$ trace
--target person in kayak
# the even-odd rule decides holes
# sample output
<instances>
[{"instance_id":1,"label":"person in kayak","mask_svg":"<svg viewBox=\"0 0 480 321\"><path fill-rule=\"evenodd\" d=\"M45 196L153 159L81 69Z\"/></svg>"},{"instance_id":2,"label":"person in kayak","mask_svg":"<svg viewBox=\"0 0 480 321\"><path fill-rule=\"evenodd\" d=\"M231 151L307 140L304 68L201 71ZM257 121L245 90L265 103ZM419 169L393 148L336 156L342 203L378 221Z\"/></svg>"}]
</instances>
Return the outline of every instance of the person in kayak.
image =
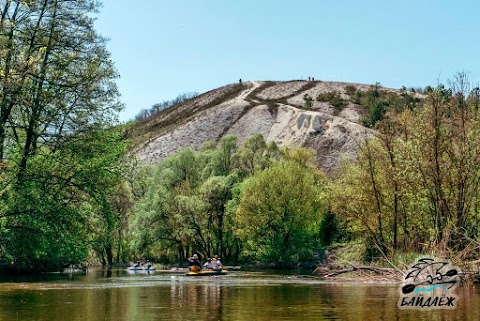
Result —
<instances>
[{"instance_id":1,"label":"person in kayak","mask_svg":"<svg viewBox=\"0 0 480 321\"><path fill-rule=\"evenodd\" d=\"M149 269L153 266L152 265L151 262L148 260L147 259L146 268Z\"/></svg>"},{"instance_id":2,"label":"person in kayak","mask_svg":"<svg viewBox=\"0 0 480 321\"><path fill-rule=\"evenodd\" d=\"M213 268L212 259L210 258L208 258L206 263L205 263L203 267L208 270L212 270Z\"/></svg>"},{"instance_id":3,"label":"person in kayak","mask_svg":"<svg viewBox=\"0 0 480 321\"><path fill-rule=\"evenodd\" d=\"M136 268L140 267L141 263L140 265L140 261L136 261L138 262L133 266Z\"/></svg>"},{"instance_id":4,"label":"person in kayak","mask_svg":"<svg viewBox=\"0 0 480 321\"><path fill-rule=\"evenodd\" d=\"M200 271L201 267L201 263L199 259L197 254L195 254L187 260L189 260L190 271L192 272L196 272Z\"/></svg>"},{"instance_id":5,"label":"person in kayak","mask_svg":"<svg viewBox=\"0 0 480 321\"><path fill-rule=\"evenodd\" d=\"M223 269L223 266L218 255L215 255L212 261L212 266L214 271L215 270L219 271Z\"/></svg>"}]
</instances>

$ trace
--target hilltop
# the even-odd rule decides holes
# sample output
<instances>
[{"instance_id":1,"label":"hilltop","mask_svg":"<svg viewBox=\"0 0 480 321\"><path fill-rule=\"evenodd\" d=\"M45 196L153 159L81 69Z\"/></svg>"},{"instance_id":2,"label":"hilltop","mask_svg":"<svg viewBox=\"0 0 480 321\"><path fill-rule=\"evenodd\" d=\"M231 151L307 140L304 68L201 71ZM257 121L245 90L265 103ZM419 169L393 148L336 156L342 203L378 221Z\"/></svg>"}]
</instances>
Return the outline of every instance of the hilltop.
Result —
<instances>
[{"instance_id":1,"label":"hilltop","mask_svg":"<svg viewBox=\"0 0 480 321\"><path fill-rule=\"evenodd\" d=\"M317 153L318 165L327 171L332 169L343 158L354 159L362 140L375 131L366 127L363 118L366 112L359 99L360 94L373 89L371 85L336 82L310 81L290 81L286 82L264 81L253 81L245 83L233 84L215 89L166 109L136 124L128 134L134 143L134 153L138 159L147 164L155 164L171 154L185 147L200 148L206 141L217 141L225 135L236 135L240 143L255 133L260 133L269 141L274 141L281 146L305 146L315 149ZM379 87L383 93L392 93L400 98L400 90L388 89Z\"/></svg>"}]
</instances>

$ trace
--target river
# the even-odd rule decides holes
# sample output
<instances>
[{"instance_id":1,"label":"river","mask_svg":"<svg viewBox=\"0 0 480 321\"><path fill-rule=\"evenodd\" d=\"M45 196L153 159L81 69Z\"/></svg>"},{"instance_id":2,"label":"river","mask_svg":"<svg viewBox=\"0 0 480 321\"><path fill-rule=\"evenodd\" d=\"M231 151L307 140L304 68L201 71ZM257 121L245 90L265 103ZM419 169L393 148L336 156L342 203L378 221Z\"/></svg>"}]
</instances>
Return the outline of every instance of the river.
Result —
<instances>
[{"instance_id":1,"label":"river","mask_svg":"<svg viewBox=\"0 0 480 321\"><path fill-rule=\"evenodd\" d=\"M356 283L327 283L319 279L261 272L234 272L225 276L193 278L178 274L156 272L151 274L128 272L124 270L91 270L85 275L66 274L47 274L33 278L2 279L0 286L0 320L49 320L77 320L81 321L110 320L196 320L254 321L273 320L416 320L480 320L480 286L461 286L455 289L459 298L458 307L454 310L419 311L398 309L399 287L395 285L387 285Z\"/></svg>"}]
</instances>

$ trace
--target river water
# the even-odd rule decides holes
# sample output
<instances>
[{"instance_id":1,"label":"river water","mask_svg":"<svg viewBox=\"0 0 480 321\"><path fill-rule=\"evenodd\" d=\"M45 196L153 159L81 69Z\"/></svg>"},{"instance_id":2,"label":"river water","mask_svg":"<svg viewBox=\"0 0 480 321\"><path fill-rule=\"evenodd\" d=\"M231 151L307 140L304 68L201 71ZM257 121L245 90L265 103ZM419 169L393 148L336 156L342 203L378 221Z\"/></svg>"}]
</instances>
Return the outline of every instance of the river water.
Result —
<instances>
[{"instance_id":1,"label":"river water","mask_svg":"<svg viewBox=\"0 0 480 321\"><path fill-rule=\"evenodd\" d=\"M234 272L225 276L191 278L184 275L158 272L149 274L128 272L124 270L103 271L93 270L83 275L51 274L29 279L4 279L0 284L0 320L79 320L83 321L106 320L223 320L227 321L302 320L480 320L480 286L462 286L456 289L459 298L458 307L454 310L438 310L432 311L400 310L396 307L399 295L399 285L389 285L350 283L327 283L319 279L262 272Z\"/></svg>"}]
</instances>

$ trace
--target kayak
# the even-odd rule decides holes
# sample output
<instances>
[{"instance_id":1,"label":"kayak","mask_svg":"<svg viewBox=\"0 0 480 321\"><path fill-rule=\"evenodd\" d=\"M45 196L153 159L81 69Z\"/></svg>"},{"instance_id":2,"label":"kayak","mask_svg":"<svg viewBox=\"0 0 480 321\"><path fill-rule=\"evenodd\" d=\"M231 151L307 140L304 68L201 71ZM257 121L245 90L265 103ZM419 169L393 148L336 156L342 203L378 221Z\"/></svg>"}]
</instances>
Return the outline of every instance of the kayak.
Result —
<instances>
[{"instance_id":1,"label":"kayak","mask_svg":"<svg viewBox=\"0 0 480 321\"><path fill-rule=\"evenodd\" d=\"M224 275L228 274L228 271L226 270L215 271L213 270L201 270L203 271L195 272L190 272L186 273L186 276L211 276L220 275Z\"/></svg>"},{"instance_id":2,"label":"kayak","mask_svg":"<svg viewBox=\"0 0 480 321\"><path fill-rule=\"evenodd\" d=\"M134 271L154 271L155 269L155 267L151 267L147 269L148 268L142 267L136 267L132 266L127 268L129 269L127 270Z\"/></svg>"}]
</instances>

